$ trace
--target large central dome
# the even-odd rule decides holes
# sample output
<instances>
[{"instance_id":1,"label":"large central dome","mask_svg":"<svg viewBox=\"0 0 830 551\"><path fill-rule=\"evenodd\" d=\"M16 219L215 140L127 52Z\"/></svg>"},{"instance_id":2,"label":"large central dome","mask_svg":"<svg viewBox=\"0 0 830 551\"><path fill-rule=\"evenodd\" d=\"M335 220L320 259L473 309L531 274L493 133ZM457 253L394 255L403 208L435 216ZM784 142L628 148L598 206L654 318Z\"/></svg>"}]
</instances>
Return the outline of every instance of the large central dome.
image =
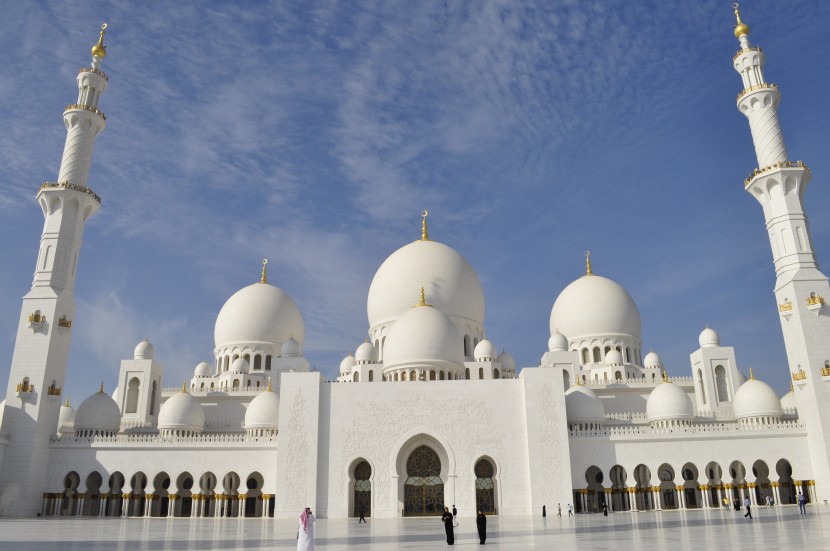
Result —
<instances>
[{"instance_id":1,"label":"large central dome","mask_svg":"<svg viewBox=\"0 0 830 551\"><path fill-rule=\"evenodd\" d=\"M292 337L302 344L304 336L304 325L302 317L293 300L282 290L268 283L255 283L242 289L229 298L219 313L215 326L215 347L245 344L264 344L279 345Z\"/></svg>"},{"instance_id":2,"label":"large central dome","mask_svg":"<svg viewBox=\"0 0 830 551\"><path fill-rule=\"evenodd\" d=\"M638 309L632 298L621 285L605 277L588 274L573 282L564 289L553 305L550 321L550 330L552 335L558 331L567 337L571 342L587 337L624 335L639 339L641 335L641 321Z\"/></svg>"},{"instance_id":3,"label":"large central dome","mask_svg":"<svg viewBox=\"0 0 830 551\"><path fill-rule=\"evenodd\" d=\"M373 327L396 320L413 306L418 289L423 287L432 304L456 323L470 321L479 326L483 325L485 307L483 289L476 273L468 262L455 250L443 244L429 240L419 240L402 247L389 256L376 273L370 286L367 305L369 325Z\"/></svg>"}]
</instances>

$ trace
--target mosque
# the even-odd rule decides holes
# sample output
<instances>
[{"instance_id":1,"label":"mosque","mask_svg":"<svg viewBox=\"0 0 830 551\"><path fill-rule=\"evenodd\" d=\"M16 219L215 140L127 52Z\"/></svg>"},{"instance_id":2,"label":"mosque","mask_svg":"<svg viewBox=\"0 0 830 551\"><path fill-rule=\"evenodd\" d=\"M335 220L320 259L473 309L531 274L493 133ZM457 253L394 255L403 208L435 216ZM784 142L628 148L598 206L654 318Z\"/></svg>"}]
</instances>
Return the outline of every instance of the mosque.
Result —
<instances>
[{"instance_id":1,"label":"mosque","mask_svg":"<svg viewBox=\"0 0 830 551\"><path fill-rule=\"evenodd\" d=\"M803 492L812 502L830 500L830 385L830 317L828 280L817 265L802 198L811 177L808 167L787 155L777 114L780 90L764 78L764 52L749 43L749 29L736 9L735 35L741 47L732 60L743 84L736 106L748 119L759 167L744 181L745 190L762 205L776 272L774 315L780 317L792 383L791 391L780 399L768 384L740 370L734 349L712 328L703 328L686 376L669 377L657 353L642 354L641 318L636 304L622 286L593 271L587 255L584 275L563 289L551 307L549 345L537 365L517 370L514 359L485 337L483 288L473 267L454 249L430 237L424 211L419 238L395 251L376 271L367 299L369 325L365 341L341 362L337 380L327 380L304 358L304 318L289 294L268 282L266 262L252 284L231 295L216 318L214 362L196 364L192 378L181 386L165 385L164 366L146 339L121 363L117 389L101 389L74 407L62 395L75 310L73 291L84 224L99 208L101 200L87 185L94 144L107 123L99 104L107 85L103 26L89 66L78 73L79 99L64 110L67 138L57 181L44 183L35 196L45 218L31 290L23 298L7 392L0 408L0 514L8 516L259 517L294 518L308 504L320 518L344 518L360 513L388 518L437 514L454 503L463 514L529 515L572 502L578 512L718 508L724 499L788 504Z\"/></svg>"}]
</instances>

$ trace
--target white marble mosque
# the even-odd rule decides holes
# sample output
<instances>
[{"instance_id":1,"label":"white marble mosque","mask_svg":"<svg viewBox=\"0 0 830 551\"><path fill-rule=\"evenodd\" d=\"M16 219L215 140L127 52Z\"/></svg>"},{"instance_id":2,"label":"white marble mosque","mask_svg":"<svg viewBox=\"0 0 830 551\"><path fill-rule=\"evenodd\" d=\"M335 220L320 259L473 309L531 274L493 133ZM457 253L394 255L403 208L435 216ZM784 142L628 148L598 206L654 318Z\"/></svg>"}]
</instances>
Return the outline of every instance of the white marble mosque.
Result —
<instances>
[{"instance_id":1,"label":"white marble mosque","mask_svg":"<svg viewBox=\"0 0 830 551\"><path fill-rule=\"evenodd\" d=\"M512 357L485 338L485 297L476 271L459 252L428 233L426 212L419 232L379 266L369 289L367 339L342 361L336 381L310 369L304 354L304 318L289 294L267 281L267 266L224 304L215 322L215 361L196 365L189 383L165 386L164 366L146 339L121 363L117 390L103 388L74 407L62 396L75 311L73 290L84 225L100 206L100 199L87 185L94 144L107 123L99 104L107 84L103 27L89 66L78 73L79 99L63 111L67 134L59 176L39 188L36 198L45 218L32 288L23 298L7 393L0 409L0 514L8 516L255 517L293 518L308 504L320 518L347 518L363 510L375 519L435 514L451 503L470 516L477 507L495 515L524 515L572 502L578 512L663 510L719 507L724 498L793 504L800 491L812 501L830 500L830 318L828 278L818 268L802 198L812 174L803 163L789 160L777 115L781 92L764 78L764 52L749 43L749 29L736 10L738 50L732 61L744 84L736 106L748 119L759 167L744 182L746 191L762 205L774 261L778 309L769 312L781 319L793 389L780 399L769 385L740 369L728 335L703 327L686 376L668 376L657 352L642 355L641 314L628 292L610 278L593 273L588 256L584 275L563 289L551 307L549 343L538 364L518 370Z\"/></svg>"}]
</instances>

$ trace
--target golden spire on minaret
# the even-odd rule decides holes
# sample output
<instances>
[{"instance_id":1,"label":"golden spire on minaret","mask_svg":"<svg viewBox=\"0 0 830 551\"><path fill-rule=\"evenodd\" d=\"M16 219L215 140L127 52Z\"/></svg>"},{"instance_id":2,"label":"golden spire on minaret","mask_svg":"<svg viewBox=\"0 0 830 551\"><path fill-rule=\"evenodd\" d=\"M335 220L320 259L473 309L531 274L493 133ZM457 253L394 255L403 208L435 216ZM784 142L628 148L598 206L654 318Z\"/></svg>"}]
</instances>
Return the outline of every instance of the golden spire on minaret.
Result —
<instances>
[{"instance_id":1,"label":"golden spire on minaret","mask_svg":"<svg viewBox=\"0 0 830 551\"><path fill-rule=\"evenodd\" d=\"M737 39L744 35L749 35L749 26L742 22L739 11L739 4L734 2L732 7L733 7L736 18L736 25L734 29L734 35Z\"/></svg>"},{"instance_id":2,"label":"golden spire on minaret","mask_svg":"<svg viewBox=\"0 0 830 551\"><path fill-rule=\"evenodd\" d=\"M262 265L261 278L260 283L267 283L267 269L268 259L263 259L262 261Z\"/></svg>"},{"instance_id":3,"label":"golden spire on minaret","mask_svg":"<svg viewBox=\"0 0 830 551\"><path fill-rule=\"evenodd\" d=\"M428 210L421 210L422 223L422 227L421 240L424 241L429 240L428 236L427 221L426 221L428 214Z\"/></svg>"},{"instance_id":4,"label":"golden spire on minaret","mask_svg":"<svg viewBox=\"0 0 830 551\"><path fill-rule=\"evenodd\" d=\"M105 33L108 26L106 22L101 25L99 40L91 49L92 56L102 59L106 56L106 47L103 43Z\"/></svg>"},{"instance_id":5,"label":"golden spire on minaret","mask_svg":"<svg viewBox=\"0 0 830 551\"><path fill-rule=\"evenodd\" d=\"M592 271L591 267L590 258L591 252L586 250L585 252L586 264L586 275L592 275Z\"/></svg>"}]
</instances>

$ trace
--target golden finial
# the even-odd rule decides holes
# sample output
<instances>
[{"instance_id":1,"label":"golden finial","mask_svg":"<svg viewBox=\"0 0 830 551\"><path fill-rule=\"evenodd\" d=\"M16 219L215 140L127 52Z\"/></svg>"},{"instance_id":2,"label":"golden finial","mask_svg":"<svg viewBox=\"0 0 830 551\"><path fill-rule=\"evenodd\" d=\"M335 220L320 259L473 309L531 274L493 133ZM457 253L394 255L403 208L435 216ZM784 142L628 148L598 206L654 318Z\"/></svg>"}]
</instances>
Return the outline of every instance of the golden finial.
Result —
<instances>
[{"instance_id":1,"label":"golden finial","mask_svg":"<svg viewBox=\"0 0 830 551\"><path fill-rule=\"evenodd\" d=\"M750 368L749 371L749 375L750 375L749 379L751 380L755 380L755 376L754 376L752 368Z\"/></svg>"},{"instance_id":2,"label":"golden finial","mask_svg":"<svg viewBox=\"0 0 830 551\"><path fill-rule=\"evenodd\" d=\"M101 25L99 40L91 49L92 56L102 59L106 56L106 47L103 43L105 33L108 26L107 23Z\"/></svg>"},{"instance_id":3,"label":"golden finial","mask_svg":"<svg viewBox=\"0 0 830 551\"><path fill-rule=\"evenodd\" d=\"M794 388L792 380L790 382L790 392L794 392Z\"/></svg>"},{"instance_id":4,"label":"golden finial","mask_svg":"<svg viewBox=\"0 0 830 551\"><path fill-rule=\"evenodd\" d=\"M99 393L104 393L104 384L102 379L99 391Z\"/></svg>"},{"instance_id":5,"label":"golden finial","mask_svg":"<svg viewBox=\"0 0 830 551\"><path fill-rule=\"evenodd\" d=\"M425 291L424 287L422 286L420 290L420 301L418 305L419 306L426 306Z\"/></svg>"},{"instance_id":6,"label":"golden finial","mask_svg":"<svg viewBox=\"0 0 830 551\"><path fill-rule=\"evenodd\" d=\"M262 262L261 280L260 283L267 283L267 269L268 259L263 259Z\"/></svg>"},{"instance_id":7,"label":"golden finial","mask_svg":"<svg viewBox=\"0 0 830 551\"><path fill-rule=\"evenodd\" d=\"M69 403L69 399L68 394L65 401L64 407L70 407Z\"/></svg>"},{"instance_id":8,"label":"golden finial","mask_svg":"<svg viewBox=\"0 0 830 551\"><path fill-rule=\"evenodd\" d=\"M578 386L582 386L582 383L581 378L579 374L576 374L575 379L575 385Z\"/></svg>"},{"instance_id":9,"label":"golden finial","mask_svg":"<svg viewBox=\"0 0 830 551\"><path fill-rule=\"evenodd\" d=\"M668 383L670 382L668 377L667 372L663 371L663 381L664 383Z\"/></svg>"},{"instance_id":10,"label":"golden finial","mask_svg":"<svg viewBox=\"0 0 830 551\"><path fill-rule=\"evenodd\" d=\"M749 35L749 28L746 24L742 22L739 11L739 3L733 3L733 7L736 18L736 25L734 29L734 37L739 38L743 35Z\"/></svg>"},{"instance_id":11,"label":"golden finial","mask_svg":"<svg viewBox=\"0 0 830 551\"><path fill-rule=\"evenodd\" d=\"M272 391L272 384L271 377L268 377L268 382L267 391L270 392Z\"/></svg>"},{"instance_id":12,"label":"golden finial","mask_svg":"<svg viewBox=\"0 0 830 551\"><path fill-rule=\"evenodd\" d=\"M187 393L186 382L187 381L183 381L183 383L181 389L181 393Z\"/></svg>"},{"instance_id":13,"label":"golden finial","mask_svg":"<svg viewBox=\"0 0 830 551\"><path fill-rule=\"evenodd\" d=\"M591 252L586 250L585 252L586 264L586 275L592 275L592 271L591 267L590 258Z\"/></svg>"},{"instance_id":14,"label":"golden finial","mask_svg":"<svg viewBox=\"0 0 830 551\"><path fill-rule=\"evenodd\" d=\"M427 221L426 221L428 214L428 210L421 210L422 224L422 229L421 240L425 241L430 239L428 237Z\"/></svg>"}]
</instances>

